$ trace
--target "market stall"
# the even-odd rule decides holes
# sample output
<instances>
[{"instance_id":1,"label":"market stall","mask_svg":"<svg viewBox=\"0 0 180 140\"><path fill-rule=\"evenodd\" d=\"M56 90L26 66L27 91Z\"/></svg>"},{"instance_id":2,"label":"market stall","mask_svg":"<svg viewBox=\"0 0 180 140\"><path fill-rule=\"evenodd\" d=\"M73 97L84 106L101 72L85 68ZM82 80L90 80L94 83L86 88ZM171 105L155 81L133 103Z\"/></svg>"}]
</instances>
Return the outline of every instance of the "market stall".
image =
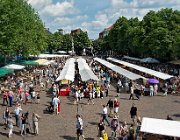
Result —
<instances>
[{"instance_id":1,"label":"market stall","mask_svg":"<svg viewBox=\"0 0 180 140\"><path fill-rule=\"evenodd\" d=\"M109 62L99 58L94 58L94 60L100 63L113 71L119 74L124 76L125 77L126 77L131 80L144 79L145 81L146 78L142 76L131 72L127 70L115 65L111 63L109 63Z\"/></svg>"},{"instance_id":2,"label":"market stall","mask_svg":"<svg viewBox=\"0 0 180 140\"><path fill-rule=\"evenodd\" d=\"M129 63L124 61L109 57L108 59L107 57L107 60L118 63L119 64L123 65L127 67L132 68L141 72L146 73L150 75L154 76L163 80L166 80L171 78L174 76L171 75L156 71L148 68L144 67Z\"/></svg>"},{"instance_id":3,"label":"market stall","mask_svg":"<svg viewBox=\"0 0 180 140\"><path fill-rule=\"evenodd\" d=\"M65 65L63 69L60 74L60 75L56 80L56 82L60 82L60 96L69 96L70 88L69 89L69 84L74 81L75 73L75 63L74 65L75 59L73 58L71 58L67 60Z\"/></svg>"},{"instance_id":4,"label":"market stall","mask_svg":"<svg viewBox=\"0 0 180 140\"><path fill-rule=\"evenodd\" d=\"M154 134L166 136L179 137L180 139L180 122L178 121L167 120L152 118L147 118L145 117L142 119L142 123L140 131L142 132Z\"/></svg>"},{"instance_id":5,"label":"market stall","mask_svg":"<svg viewBox=\"0 0 180 140\"><path fill-rule=\"evenodd\" d=\"M20 70L25 68L25 66L14 64L9 64L3 67L4 68L14 70Z\"/></svg>"},{"instance_id":6,"label":"market stall","mask_svg":"<svg viewBox=\"0 0 180 140\"><path fill-rule=\"evenodd\" d=\"M84 81L94 80L95 81L99 81L98 77L95 75L86 62L85 59L80 58L78 59L77 59L79 71L79 73L81 76L81 80Z\"/></svg>"}]
</instances>

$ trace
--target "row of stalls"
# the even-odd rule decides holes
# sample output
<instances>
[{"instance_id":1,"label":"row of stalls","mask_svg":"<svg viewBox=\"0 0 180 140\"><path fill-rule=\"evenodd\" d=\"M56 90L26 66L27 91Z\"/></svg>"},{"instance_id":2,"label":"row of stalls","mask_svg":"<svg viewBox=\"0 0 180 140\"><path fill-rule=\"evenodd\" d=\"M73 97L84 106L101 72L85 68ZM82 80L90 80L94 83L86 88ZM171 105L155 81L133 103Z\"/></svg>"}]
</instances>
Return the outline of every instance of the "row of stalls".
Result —
<instances>
[{"instance_id":1,"label":"row of stalls","mask_svg":"<svg viewBox=\"0 0 180 140\"><path fill-rule=\"evenodd\" d=\"M112 62L113 63L114 63L121 66L122 67L124 67L129 70L139 74L142 75L148 79L150 80L147 80L147 83L152 84L158 84L159 90L163 90L164 83L167 81L171 80L174 76L161 72L157 71L141 66L137 65L124 61L109 57L108 56L107 60ZM169 91L171 91L170 89Z\"/></svg>"},{"instance_id":2,"label":"row of stalls","mask_svg":"<svg viewBox=\"0 0 180 140\"><path fill-rule=\"evenodd\" d=\"M89 66L86 62L86 60L82 58L74 59L76 58L71 58L67 60L64 67L61 72L59 76L56 80L56 82L59 82L60 88L60 96L69 96L70 90L70 86L75 80L75 71L76 71L75 67L75 63L78 64L78 70L82 81L85 82L91 82L91 80L94 81L99 81L98 77L95 75Z\"/></svg>"},{"instance_id":3,"label":"row of stalls","mask_svg":"<svg viewBox=\"0 0 180 140\"><path fill-rule=\"evenodd\" d=\"M19 60L15 61L10 64L8 64L0 68L0 77L3 77L14 72L15 71L17 71L25 69L26 67L30 68L32 66L47 66L53 64L55 64L55 62L54 58L67 57L70 55L65 55L49 54L41 54L37 56L31 56L36 58L36 60Z\"/></svg>"},{"instance_id":4,"label":"row of stalls","mask_svg":"<svg viewBox=\"0 0 180 140\"><path fill-rule=\"evenodd\" d=\"M119 75L123 75L123 76L128 78L129 79L134 81L135 80L142 79L146 80L146 78L142 76L131 72L125 69L115 65L105 60L98 58L94 58L94 60L110 69L115 72L119 74Z\"/></svg>"}]
</instances>

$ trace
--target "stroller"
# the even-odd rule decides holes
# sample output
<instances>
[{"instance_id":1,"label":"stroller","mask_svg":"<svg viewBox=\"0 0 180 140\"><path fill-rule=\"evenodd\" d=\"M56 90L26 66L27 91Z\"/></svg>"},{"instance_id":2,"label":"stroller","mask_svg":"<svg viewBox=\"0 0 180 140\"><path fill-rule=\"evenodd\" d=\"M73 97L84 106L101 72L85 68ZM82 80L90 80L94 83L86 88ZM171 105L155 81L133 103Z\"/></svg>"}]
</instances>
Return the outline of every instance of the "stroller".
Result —
<instances>
[{"instance_id":1,"label":"stroller","mask_svg":"<svg viewBox=\"0 0 180 140\"><path fill-rule=\"evenodd\" d=\"M51 113L55 112L54 111L54 106L52 102L50 102L50 105L46 108L46 112L47 111Z\"/></svg>"}]
</instances>

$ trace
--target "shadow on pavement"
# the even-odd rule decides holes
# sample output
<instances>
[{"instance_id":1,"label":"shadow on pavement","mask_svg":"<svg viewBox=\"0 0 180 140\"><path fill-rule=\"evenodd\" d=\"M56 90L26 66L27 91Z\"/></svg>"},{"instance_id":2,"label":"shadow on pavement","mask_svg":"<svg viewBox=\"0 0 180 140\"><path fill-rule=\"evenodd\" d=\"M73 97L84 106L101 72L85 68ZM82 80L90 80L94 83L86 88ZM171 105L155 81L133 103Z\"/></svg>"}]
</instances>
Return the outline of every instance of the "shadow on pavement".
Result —
<instances>
[{"instance_id":1,"label":"shadow on pavement","mask_svg":"<svg viewBox=\"0 0 180 140\"><path fill-rule=\"evenodd\" d=\"M75 137L67 136L60 136L65 140L76 140L76 138Z\"/></svg>"},{"instance_id":2,"label":"shadow on pavement","mask_svg":"<svg viewBox=\"0 0 180 140\"><path fill-rule=\"evenodd\" d=\"M180 117L180 114L174 114L171 116Z\"/></svg>"}]
</instances>

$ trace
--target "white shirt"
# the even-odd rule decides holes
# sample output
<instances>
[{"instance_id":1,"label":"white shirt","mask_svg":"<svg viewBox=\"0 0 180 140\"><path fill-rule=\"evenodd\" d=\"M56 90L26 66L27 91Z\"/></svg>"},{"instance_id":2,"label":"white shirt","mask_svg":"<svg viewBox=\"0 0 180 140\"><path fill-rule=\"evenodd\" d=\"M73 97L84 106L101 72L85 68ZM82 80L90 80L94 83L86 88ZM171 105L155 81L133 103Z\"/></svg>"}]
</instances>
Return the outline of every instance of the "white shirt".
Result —
<instances>
[{"instance_id":1,"label":"white shirt","mask_svg":"<svg viewBox=\"0 0 180 140\"><path fill-rule=\"evenodd\" d=\"M103 110L103 114L107 114L107 107L104 107Z\"/></svg>"},{"instance_id":2,"label":"white shirt","mask_svg":"<svg viewBox=\"0 0 180 140\"><path fill-rule=\"evenodd\" d=\"M53 100L53 105L56 106L57 106L60 101L56 96Z\"/></svg>"},{"instance_id":3,"label":"white shirt","mask_svg":"<svg viewBox=\"0 0 180 140\"><path fill-rule=\"evenodd\" d=\"M82 129L83 127L83 122L81 118L79 116L77 120L76 127L78 129Z\"/></svg>"},{"instance_id":4,"label":"white shirt","mask_svg":"<svg viewBox=\"0 0 180 140\"><path fill-rule=\"evenodd\" d=\"M18 115L19 115L22 110L20 107L17 107L15 110L15 114Z\"/></svg>"}]
</instances>

